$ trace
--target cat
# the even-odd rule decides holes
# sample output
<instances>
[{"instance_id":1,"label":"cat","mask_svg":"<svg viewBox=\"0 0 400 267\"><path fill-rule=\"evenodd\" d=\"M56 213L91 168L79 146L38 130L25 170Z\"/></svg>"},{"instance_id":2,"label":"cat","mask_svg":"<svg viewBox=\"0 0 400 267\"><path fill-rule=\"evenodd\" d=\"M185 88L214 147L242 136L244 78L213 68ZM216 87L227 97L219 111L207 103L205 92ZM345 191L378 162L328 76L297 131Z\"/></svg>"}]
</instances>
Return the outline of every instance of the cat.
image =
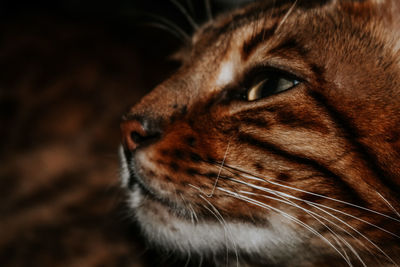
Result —
<instances>
[{"instance_id":1,"label":"cat","mask_svg":"<svg viewBox=\"0 0 400 267\"><path fill-rule=\"evenodd\" d=\"M158 86L125 114L121 126L123 139L120 151L121 163L121 182L126 191L130 212L150 245L173 253L206 259L218 266L395 266L400 264L400 18L400 2L392 0L340 1L267 1L254 2L214 18L200 26L178 54L183 64L174 75Z\"/></svg>"}]
</instances>

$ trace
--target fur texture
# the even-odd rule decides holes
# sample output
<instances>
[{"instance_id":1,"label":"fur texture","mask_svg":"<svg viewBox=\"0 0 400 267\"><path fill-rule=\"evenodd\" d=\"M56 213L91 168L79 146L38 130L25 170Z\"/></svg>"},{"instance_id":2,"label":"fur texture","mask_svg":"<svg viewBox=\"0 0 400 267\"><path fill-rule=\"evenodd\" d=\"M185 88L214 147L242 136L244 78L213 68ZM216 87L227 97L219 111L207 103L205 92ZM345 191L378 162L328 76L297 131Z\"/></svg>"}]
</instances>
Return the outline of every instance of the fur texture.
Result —
<instances>
[{"instance_id":1,"label":"fur texture","mask_svg":"<svg viewBox=\"0 0 400 267\"><path fill-rule=\"evenodd\" d=\"M184 49L182 66L177 73L156 88L126 114L121 125L124 138L123 161L123 184L126 188L133 215L151 244L179 253L217 259L215 264L310 266L335 262L339 265L399 265L400 223L399 209L400 169L400 87L399 2L388 1L260 1L218 17L202 26L193 36L189 49ZM245 97L260 76L292 77L298 84L287 90L248 102Z\"/></svg>"}]
</instances>

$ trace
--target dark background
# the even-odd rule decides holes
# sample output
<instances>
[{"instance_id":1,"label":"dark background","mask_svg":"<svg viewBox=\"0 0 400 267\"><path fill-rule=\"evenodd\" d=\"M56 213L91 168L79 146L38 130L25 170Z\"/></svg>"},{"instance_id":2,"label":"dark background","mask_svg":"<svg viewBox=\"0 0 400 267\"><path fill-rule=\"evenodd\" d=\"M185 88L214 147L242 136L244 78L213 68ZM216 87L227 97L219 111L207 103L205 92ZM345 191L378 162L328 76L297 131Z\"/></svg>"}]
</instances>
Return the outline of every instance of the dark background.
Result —
<instances>
[{"instance_id":1,"label":"dark background","mask_svg":"<svg viewBox=\"0 0 400 267\"><path fill-rule=\"evenodd\" d=\"M167 18L190 33L191 28L184 16L171 2L166 0L150 1L16 1L1 1L0 8L0 208L0 266L163 266L170 262L180 265L174 256L147 249L123 204L124 196L118 185L118 164L117 149L120 141L119 121L124 111L157 84L176 70L179 64L168 60L168 55L179 47L181 43L175 36L148 25L157 21L153 15ZM181 0L182 5L186 6L196 21L202 22L205 15L203 1L191 1ZM213 2L214 14L221 9Z\"/></svg>"}]
</instances>

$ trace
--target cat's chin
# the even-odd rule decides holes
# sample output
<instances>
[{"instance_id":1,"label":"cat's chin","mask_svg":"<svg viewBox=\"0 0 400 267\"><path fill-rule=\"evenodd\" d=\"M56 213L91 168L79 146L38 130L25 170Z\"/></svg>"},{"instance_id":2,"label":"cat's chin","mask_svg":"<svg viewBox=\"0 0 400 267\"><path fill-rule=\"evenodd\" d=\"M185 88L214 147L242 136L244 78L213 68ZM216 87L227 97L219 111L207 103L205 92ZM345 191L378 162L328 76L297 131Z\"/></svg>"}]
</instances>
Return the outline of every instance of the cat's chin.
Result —
<instances>
[{"instance_id":1,"label":"cat's chin","mask_svg":"<svg viewBox=\"0 0 400 267\"><path fill-rule=\"evenodd\" d=\"M265 251L270 251L270 260L274 260L274 255L280 254L283 247L287 250L288 243L292 245L296 242L300 242L293 228L281 222L274 222L278 227L271 226L266 228L242 222L216 221L206 219L190 217L184 210L179 210L171 207L147 194L137 183L132 188L129 193L128 203L135 218L143 233L151 244L164 250L170 250L181 254L205 256L224 254L228 251L233 254L237 253L252 255L259 255L265 258Z\"/></svg>"}]
</instances>

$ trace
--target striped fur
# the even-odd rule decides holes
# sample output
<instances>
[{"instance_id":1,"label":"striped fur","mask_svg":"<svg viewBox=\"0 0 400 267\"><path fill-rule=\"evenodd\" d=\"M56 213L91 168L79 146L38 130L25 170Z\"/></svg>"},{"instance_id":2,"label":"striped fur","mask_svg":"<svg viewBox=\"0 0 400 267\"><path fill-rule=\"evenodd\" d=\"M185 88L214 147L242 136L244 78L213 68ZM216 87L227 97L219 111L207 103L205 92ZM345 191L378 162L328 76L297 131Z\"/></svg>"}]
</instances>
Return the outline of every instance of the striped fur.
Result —
<instances>
[{"instance_id":1,"label":"striped fur","mask_svg":"<svg viewBox=\"0 0 400 267\"><path fill-rule=\"evenodd\" d=\"M190 50L177 73L156 88L124 116L123 129L129 129L121 155L124 165L124 180L132 212L150 243L174 252L213 259L216 265L309 266L334 263L340 266L394 266L400 264L400 42L399 1L270 1L257 2L218 17L202 26L193 36ZM252 76L266 68L279 70L297 77L301 82L292 89L250 102L241 98Z\"/></svg>"}]
</instances>

